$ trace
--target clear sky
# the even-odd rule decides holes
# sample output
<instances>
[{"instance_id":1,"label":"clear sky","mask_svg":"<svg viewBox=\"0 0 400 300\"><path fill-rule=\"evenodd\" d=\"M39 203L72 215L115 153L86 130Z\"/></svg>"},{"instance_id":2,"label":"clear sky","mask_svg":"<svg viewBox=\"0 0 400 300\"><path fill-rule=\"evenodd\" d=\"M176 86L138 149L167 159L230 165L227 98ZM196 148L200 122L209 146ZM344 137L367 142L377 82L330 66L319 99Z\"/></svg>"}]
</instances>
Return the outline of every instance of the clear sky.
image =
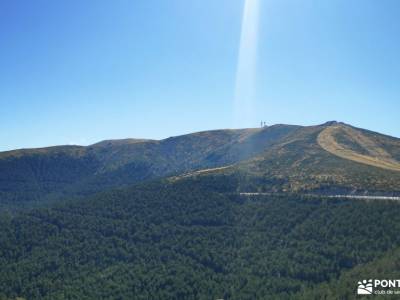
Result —
<instances>
[{"instance_id":1,"label":"clear sky","mask_svg":"<svg viewBox=\"0 0 400 300\"><path fill-rule=\"evenodd\" d=\"M111 138L161 138L202 130L234 127L233 118L236 73L240 46L244 0L63 0L2 0L0 7L0 150L61 144L88 144ZM254 121L244 120L240 127L257 127L262 119L269 124L282 123L310 125L336 120L400 137L400 0L260 0L258 44L255 84Z\"/></svg>"}]
</instances>

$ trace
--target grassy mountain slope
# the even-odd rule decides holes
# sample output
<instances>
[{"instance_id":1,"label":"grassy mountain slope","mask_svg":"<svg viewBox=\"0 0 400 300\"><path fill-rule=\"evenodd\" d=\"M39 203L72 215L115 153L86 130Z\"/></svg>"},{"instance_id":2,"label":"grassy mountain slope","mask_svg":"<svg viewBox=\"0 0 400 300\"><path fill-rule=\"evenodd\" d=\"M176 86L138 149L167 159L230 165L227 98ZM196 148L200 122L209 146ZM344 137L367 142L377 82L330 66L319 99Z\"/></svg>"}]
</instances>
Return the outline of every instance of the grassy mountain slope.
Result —
<instances>
[{"instance_id":1,"label":"grassy mountain slope","mask_svg":"<svg viewBox=\"0 0 400 300\"><path fill-rule=\"evenodd\" d=\"M361 136L372 141L379 146L364 145L364 151L370 151L367 153L381 152L386 151L393 161L397 158L400 148L396 146L399 140L395 138L391 138L375 133L371 133L354 128L348 125L335 123L328 123L320 126L302 127L297 129L269 147L262 153L250 159L224 169L210 170L203 175L210 176L228 175L237 178L240 182L239 191L244 192L305 192L333 194L346 194L350 193L365 194L384 194L391 195L400 193L400 172L385 166L379 158L380 166L373 166L369 163L361 162L351 156L342 157L324 149L320 144L320 137L334 128L342 128L344 132L351 132L355 136ZM356 147L347 140L336 137L344 148ZM190 174L193 176L202 176L201 172Z\"/></svg>"},{"instance_id":2,"label":"grassy mountain slope","mask_svg":"<svg viewBox=\"0 0 400 300\"><path fill-rule=\"evenodd\" d=\"M397 275L400 240L400 204L395 201L356 201L304 196L305 193L372 193L387 194L400 192L400 172L386 166L389 160L398 161L397 139L336 123L307 127L280 125L259 129L210 131L158 141L148 140L107 141L87 147L61 147L0 153L0 185L3 199L11 194L18 200L37 195L38 199L61 193L66 196L87 193L165 176L175 175L162 180L104 192L89 197L64 200L50 206L18 211L12 214L0 213L0 299L108 299L353 299L354 281L369 276ZM344 150L325 149L320 135L327 135ZM244 196L237 193L251 191L280 192L270 196ZM375 165L355 158L358 154L376 158Z\"/></svg>"},{"instance_id":3,"label":"grassy mountain slope","mask_svg":"<svg viewBox=\"0 0 400 300\"><path fill-rule=\"evenodd\" d=\"M0 203L11 203L40 201L65 196L87 195L102 190L167 176L187 174L197 175L224 174L240 178L241 191L344 193L400 194L400 172L397 168L400 164L400 143L398 139L359 129L338 122L330 122L319 126L304 127L300 126L280 125L256 129L206 131L182 136L174 137L159 141L130 139L103 142L87 147L61 147L27 150L22 150L0 153Z\"/></svg>"},{"instance_id":4,"label":"grassy mountain slope","mask_svg":"<svg viewBox=\"0 0 400 300\"><path fill-rule=\"evenodd\" d=\"M167 139L159 141L149 140L129 140L106 141L87 147L70 146L11 151L0 153L0 203L11 203L41 201L45 198L74 195L84 195L110 188L188 171L205 168L216 167L234 163L248 158L262 151L271 144L294 130L295 126L280 126L261 129L220 130L196 133Z\"/></svg>"},{"instance_id":5,"label":"grassy mountain slope","mask_svg":"<svg viewBox=\"0 0 400 300\"><path fill-rule=\"evenodd\" d=\"M320 146L329 152L340 157L376 167L392 170L400 171L400 160L398 160L400 153L400 140L397 140L386 137L359 131L351 127L337 125L339 126L331 126L323 130L318 137L318 142Z\"/></svg>"}]
</instances>

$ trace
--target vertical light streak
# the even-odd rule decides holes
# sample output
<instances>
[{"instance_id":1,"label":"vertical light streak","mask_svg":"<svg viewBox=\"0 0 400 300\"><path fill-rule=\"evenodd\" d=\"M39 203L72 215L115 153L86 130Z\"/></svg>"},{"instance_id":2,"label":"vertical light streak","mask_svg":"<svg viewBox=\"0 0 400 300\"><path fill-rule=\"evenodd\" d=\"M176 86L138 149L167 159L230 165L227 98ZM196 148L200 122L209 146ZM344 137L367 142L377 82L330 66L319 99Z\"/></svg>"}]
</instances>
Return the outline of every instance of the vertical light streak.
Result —
<instances>
[{"instance_id":1,"label":"vertical light streak","mask_svg":"<svg viewBox=\"0 0 400 300\"><path fill-rule=\"evenodd\" d=\"M244 12L242 22L242 27L240 45L237 69L236 80L234 106L235 127L250 126L256 123L254 111L254 105L256 94L257 51L258 45L259 17L259 0L245 0Z\"/></svg>"}]
</instances>

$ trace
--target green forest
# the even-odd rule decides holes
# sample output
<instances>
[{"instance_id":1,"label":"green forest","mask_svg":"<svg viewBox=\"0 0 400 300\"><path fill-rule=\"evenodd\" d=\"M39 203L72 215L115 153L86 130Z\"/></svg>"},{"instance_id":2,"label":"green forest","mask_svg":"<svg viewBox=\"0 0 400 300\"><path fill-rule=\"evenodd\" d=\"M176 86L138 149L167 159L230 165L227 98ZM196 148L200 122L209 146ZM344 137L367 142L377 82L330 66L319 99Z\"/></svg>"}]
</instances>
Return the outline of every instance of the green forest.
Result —
<instances>
[{"instance_id":1,"label":"green forest","mask_svg":"<svg viewBox=\"0 0 400 300\"><path fill-rule=\"evenodd\" d=\"M318 126L300 126L278 125L257 129L207 131L159 140L123 140L105 141L86 147L68 146L0 152L0 300L123 299L169 300L204 299L244 300L251 299L344 299L355 299L358 280L369 278L400 278L400 205L398 201L340 199L337 195L400 196L400 174L396 169L400 140L335 122L329 122ZM323 149L319 141L322 133L327 148L336 143L354 157L374 161L374 165L344 158Z\"/></svg>"},{"instance_id":2,"label":"green forest","mask_svg":"<svg viewBox=\"0 0 400 300\"><path fill-rule=\"evenodd\" d=\"M210 178L202 181L182 180L174 182L160 181L102 193L89 198L64 201L50 207L21 211L12 214L3 212L0 221L0 299L173 299L352 299L355 294L356 282L346 279L350 271L373 264L382 265L388 264L386 255L400 246L400 205L395 202L377 201L354 201L288 194L279 196L242 196L232 192L233 182ZM336 287L343 294L342 298L337 298Z\"/></svg>"}]
</instances>

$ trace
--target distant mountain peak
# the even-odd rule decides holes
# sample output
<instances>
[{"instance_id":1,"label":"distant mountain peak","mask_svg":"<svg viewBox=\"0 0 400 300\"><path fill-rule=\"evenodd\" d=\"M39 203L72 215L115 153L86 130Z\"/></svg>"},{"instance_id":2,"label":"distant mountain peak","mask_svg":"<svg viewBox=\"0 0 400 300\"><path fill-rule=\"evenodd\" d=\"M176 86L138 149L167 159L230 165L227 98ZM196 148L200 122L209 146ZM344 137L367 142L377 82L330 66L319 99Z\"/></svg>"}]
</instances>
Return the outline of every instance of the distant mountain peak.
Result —
<instances>
[{"instance_id":1,"label":"distant mountain peak","mask_svg":"<svg viewBox=\"0 0 400 300\"><path fill-rule=\"evenodd\" d=\"M340 122L333 120L334 121L329 121L321 125L324 126L329 126L342 125L346 125L345 123L341 122Z\"/></svg>"}]
</instances>

